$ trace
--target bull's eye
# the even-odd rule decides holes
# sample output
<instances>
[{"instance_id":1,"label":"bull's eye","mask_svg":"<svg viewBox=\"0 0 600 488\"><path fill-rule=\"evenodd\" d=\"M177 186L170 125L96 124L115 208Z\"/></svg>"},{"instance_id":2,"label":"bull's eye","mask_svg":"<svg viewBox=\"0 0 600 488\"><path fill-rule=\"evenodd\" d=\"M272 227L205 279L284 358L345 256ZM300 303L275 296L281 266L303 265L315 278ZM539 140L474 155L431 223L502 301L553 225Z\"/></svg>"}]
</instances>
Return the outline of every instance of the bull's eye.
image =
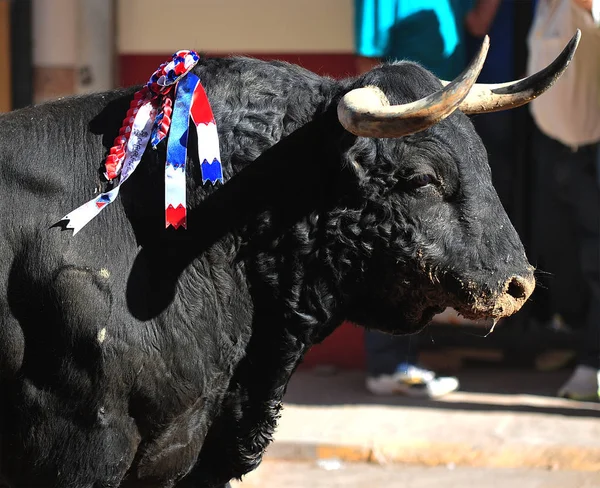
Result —
<instances>
[{"instance_id":1,"label":"bull's eye","mask_svg":"<svg viewBox=\"0 0 600 488\"><path fill-rule=\"evenodd\" d=\"M409 181L410 185L415 188L423 187L436 182L436 179L434 175L423 173L424 174L419 174L412 177Z\"/></svg>"}]
</instances>

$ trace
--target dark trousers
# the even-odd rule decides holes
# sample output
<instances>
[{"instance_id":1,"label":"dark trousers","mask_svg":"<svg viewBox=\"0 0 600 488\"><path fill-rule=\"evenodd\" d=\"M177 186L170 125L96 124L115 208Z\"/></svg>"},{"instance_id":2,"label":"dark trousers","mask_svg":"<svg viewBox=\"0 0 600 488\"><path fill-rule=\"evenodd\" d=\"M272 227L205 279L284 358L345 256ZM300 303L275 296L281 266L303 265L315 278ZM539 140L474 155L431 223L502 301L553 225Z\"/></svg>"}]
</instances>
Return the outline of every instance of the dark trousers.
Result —
<instances>
[{"instance_id":1,"label":"dark trousers","mask_svg":"<svg viewBox=\"0 0 600 488\"><path fill-rule=\"evenodd\" d=\"M365 343L367 370L369 376L378 376L384 374L391 374L395 372L397 366L401 363L405 362L416 365L418 352L418 342L419 336L414 334L413 335L393 336L375 331L365 331Z\"/></svg>"},{"instance_id":2,"label":"dark trousers","mask_svg":"<svg viewBox=\"0 0 600 488\"><path fill-rule=\"evenodd\" d=\"M542 273L538 276L546 290L542 288L539 296L546 294L545 305L550 308L550 313L560 313L572 326L580 325L584 328L579 363L600 369L600 187L598 177L598 144L583 146L576 151L547 136L536 128L532 139L532 152L534 171L532 217L532 261Z\"/></svg>"},{"instance_id":3,"label":"dark trousers","mask_svg":"<svg viewBox=\"0 0 600 488\"><path fill-rule=\"evenodd\" d=\"M493 184L508 215L512 220L514 212L514 182L517 176L513 167L517 154L513 141L514 114L510 111L505 111L479 115L471 119L478 134L481 138L487 151L489 164L492 171Z\"/></svg>"}]
</instances>

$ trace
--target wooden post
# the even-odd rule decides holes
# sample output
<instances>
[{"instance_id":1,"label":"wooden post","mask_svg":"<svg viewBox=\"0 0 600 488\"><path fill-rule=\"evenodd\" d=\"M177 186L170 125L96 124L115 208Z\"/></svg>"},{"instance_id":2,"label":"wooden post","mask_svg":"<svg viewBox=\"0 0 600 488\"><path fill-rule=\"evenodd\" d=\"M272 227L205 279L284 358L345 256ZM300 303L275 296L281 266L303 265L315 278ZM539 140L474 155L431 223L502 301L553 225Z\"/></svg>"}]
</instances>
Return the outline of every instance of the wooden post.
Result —
<instances>
[{"instance_id":1,"label":"wooden post","mask_svg":"<svg viewBox=\"0 0 600 488\"><path fill-rule=\"evenodd\" d=\"M33 53L32 30L32 0L10 0L10 48L12 64L10 70L11 74L12 96L11 94L12 110L18 109L31 105L33 98Z\"/></svg>"},{"instance_id":2,"label":"wooden post","mask_svg":"<svg viewBox=\"0 0 600 488\"><path fill-rule=\"evenodd\" d=\"M10 68L11 64L10 47L10 0L0 0L0 67L3 67L0 70L0 112L6 112L10 111L12 106L11 101L11 79L10 81L11 72Z\"/></svg>"}]
</instances>

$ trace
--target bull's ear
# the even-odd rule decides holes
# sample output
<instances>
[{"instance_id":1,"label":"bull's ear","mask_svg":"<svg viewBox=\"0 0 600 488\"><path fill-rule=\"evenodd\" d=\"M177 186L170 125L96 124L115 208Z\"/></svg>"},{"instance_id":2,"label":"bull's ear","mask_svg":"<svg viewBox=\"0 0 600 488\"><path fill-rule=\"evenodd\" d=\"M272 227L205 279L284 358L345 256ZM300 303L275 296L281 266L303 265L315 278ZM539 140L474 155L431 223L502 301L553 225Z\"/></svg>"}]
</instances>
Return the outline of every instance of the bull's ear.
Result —
<instances>
[{"instance_id":1,"label":"bull's ear","mask_svg":"<svg viewBox=\"0 0 600 488\"><path fill-rule=\"evenodd\" d=\"M358 138L347 132L342 136L342 142L340 150L341 162L344 172L352 181L358 187L365 183L368 177L366 168L368 165L369 154L375 154L375 150L373 146L376 141L366 138Z\"/></svg>"},{"instance_id":2,"label":"bull's ear","mask_svg":"<svg viewBox=\"0 0 600 488\"><path fill-rule=\"evenodd\" d=\"M369 151L368 147L373 145L374 141L364 138L359 138L342 128L337 119L337 112L333 106L328 115L335 118L335 125L342 130L335 139L335 152L339 155L341 168L346 176L350 176L354 182L361 183L366 179L367 175L365 168L361 162L365 153L374 152L372 147Z\"/></svg>"}]
</instances>

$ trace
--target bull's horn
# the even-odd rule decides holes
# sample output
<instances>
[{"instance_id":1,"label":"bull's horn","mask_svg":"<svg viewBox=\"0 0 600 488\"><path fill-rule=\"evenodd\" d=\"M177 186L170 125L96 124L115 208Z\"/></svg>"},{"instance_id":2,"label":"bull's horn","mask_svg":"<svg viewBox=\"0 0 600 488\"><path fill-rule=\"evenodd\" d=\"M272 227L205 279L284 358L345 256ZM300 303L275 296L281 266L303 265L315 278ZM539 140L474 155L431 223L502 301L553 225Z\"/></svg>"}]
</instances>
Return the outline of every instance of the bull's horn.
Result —
<instances>
[{"instance_id":1,"label":"bull's horn","mask_svg":"<svg viewBox=\"0 0 600 488\"><path fill-rule=\"evenodd\" d=\"M546 91L557 81L567 68L575 54L581 35L579 28L565 48L551 64L542 70L526 78L511 82L496 84L475 84L468 95L459 106L460 110L467 114L473 114L500 111L515 108L528 103ZM442 80L443 85L452 84Z\"/></svg>"},{"instance_id":2,"label":"bull's horn","mask_svg":"<svg viewBox=\"0 0 600 488\"><path fill-rule=\"evenodd\" d=\"M390 106L387 98L381 90L373 86L355 89L347 93L338 104L338 117L343 127L350 132L358 136L382 138L399 137L423 130L439 122L451 114L459 105L468 94L482 68L489 46L489 38L486 36L478 53L465 70L453 81L444 88L422 99L406 104Z\"/></svg>"}]
</instances>

